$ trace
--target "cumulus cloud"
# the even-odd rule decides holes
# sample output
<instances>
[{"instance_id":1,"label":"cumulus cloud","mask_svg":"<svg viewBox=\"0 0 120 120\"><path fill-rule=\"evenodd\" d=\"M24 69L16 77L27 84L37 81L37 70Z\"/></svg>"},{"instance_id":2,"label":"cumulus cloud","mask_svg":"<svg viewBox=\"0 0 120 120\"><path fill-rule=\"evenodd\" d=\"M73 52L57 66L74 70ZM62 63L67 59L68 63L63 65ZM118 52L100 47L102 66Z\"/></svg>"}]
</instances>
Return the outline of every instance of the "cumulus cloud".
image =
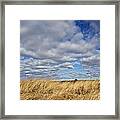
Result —
<instances>
[{"instance_id":1,"label":"cumulus cloud","mask_svg":"<svg viewBox=\"0 0 120 120\"><path fill-rule=\"evenodd\" d=\"M73 63L76 61L80 61L83 66L88 65L88 67L93 65L94 64L92 63L99 64L99 44L99 27L97 23L93 21L89 22L90 24L88 30L83 30L82 26L76 25L76 22L71 20L67 21L67 20L63 21L53 20L21 20L20 23L20 44L21 50L20 48L21 57L25 56L29 56L28 57L27 59L21 58L21 73L24 73L22 72L24 68L29 68L33 70L29 71L30 75L35 69L36 73L36 74L40 72L41 74L39 75L43 76L49 73L50 74L49 76L53 75L55 78L55 76L59 76L59 72L60 74L62 68L73 69L75 69ZM83 74L79 73L78 77L83 76ZM95 34L90 34L91 32ZM88 36L86 40L86 35ZM99 65L98 65L98 69L99 69Z\"/></svg>"}]
</instances>

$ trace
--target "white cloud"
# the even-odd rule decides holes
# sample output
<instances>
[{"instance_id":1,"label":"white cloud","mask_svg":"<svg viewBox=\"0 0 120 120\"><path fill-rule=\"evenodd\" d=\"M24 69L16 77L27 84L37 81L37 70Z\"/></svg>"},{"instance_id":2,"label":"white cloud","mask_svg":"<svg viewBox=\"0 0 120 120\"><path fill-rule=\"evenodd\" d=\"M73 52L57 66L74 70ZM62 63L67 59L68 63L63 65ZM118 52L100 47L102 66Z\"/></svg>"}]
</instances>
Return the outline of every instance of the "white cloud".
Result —
<instances>
[{"instance_id":1,"label":"white cloud","mask_svg":"<svg viewBox=\"0 0 120 120\"><path fill-rule=\"evenodd\" d=\"M20 53L24 55L29 55L35 57L36 57L36 55L33 51L27 50L24 48L20 48Z\"/></svg>"},{"instance_id":2,"label":"white cloud","mask_svg":"<svg viewBox=\"0 0 120 120\"><path fill-rule=\"evenodd\" d=\"M66 62L55 66L55 68L74 68L72 63L68 62Z\"/></svg>"},{"instance_id":3,"label":"white cloud","mask_svg":"<svg viewBox=\"0 0 120 120\"><path fill-rule=\"evenodd\" d=\"M37 20L39 21L34 20L30 21L31 20L23 20L21 21L20 32L20 44L21 48L20 51L21 55L25 55L33 57L34 58L24 59L24 63L21 59L21 71L23 71L23 66L29 69L32 68L32 71L37 72L48 72L48 74L56 74L53 72L59 70L57 69L65 68L69 68L74 69L74 67L72 64L73 61L82 61L82 64L86 65L86 64L90 66L91 63L91 65L99 63L99 49L97 52L96 47L98 46L99 48L99 39L96 35L89 40L84 40L84 36L79 27L75 25L75 22L71 20L71 21L57 21L51 20L45 21ZM93 23L90 24L90 26L94 27L96 31L99 29L97 25ZM35 58L37 59L32 59Z\"/></svg>"},{"instance_id":4,"label":"white cloud","mask_svg":"<svg viewBox=\"0 0 120 120\"><path fill-rule=\"evenodd\" d=\"M75 56L76 56L79 54L80 56L81 52L83 57L88 51L92 51L91 52L95 49L97 41L95 38L88 42L84 40L83 39L83 35L79 30L78 32L79 28L75 25L74 21L21 21L21 54L29 55L34 57L46 59L52 59L57 61L61 60L64 61L68 60L68 61L72 60L76 60ZM74 54L74 58L68 55L70 53Z\"/></svg>"},{"instance_id":5,"label":"white cloud","mask_svg":"<svg viewBox=\"0 0 120 120\"><path fill-rule=\"evenodd\" d=\"M75 32L76 33L78 28L73 24L76 24L72 21L39 21L21 21L21 48L25 48L25 50L21 50L22 55L25 51L25 55L28 50L28 53L26 54L33 54L34 56L41 57L56 57L58 53L57 52L58 47L61 42L65 43L64 42L64 39L62 38L71 39L71 38ZM34 51L34 55L33 53Z\"/></svg>"},{"instance_id":6,"label":"white cloud","mask_svg":"<svg viewBox=\"0 0 120 120\"><path fill-rule=\"evenodd\" d=\"M81 58L81 61L85 61L90 62L91 61L98 60L99 62L100 58L99 54L96 54L98 55L94 55L86 58L82 57L84 58Z\"/></svg>"}]
</instances>

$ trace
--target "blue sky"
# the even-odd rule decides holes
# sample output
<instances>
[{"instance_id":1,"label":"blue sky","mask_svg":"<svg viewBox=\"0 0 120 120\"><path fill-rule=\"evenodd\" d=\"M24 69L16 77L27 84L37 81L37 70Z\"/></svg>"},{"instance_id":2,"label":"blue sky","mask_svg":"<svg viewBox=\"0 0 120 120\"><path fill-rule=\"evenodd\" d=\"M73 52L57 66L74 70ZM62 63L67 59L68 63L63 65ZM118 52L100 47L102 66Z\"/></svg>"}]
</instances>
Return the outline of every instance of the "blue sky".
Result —
<instances>
[{"instance_id":1,"label":"blue sky","mask_svg":"<svg viewBox=\"0 0 120 120\"><path fill-rule=\"evenodd\" d=\"M20 75L21 79L36 78L57 79L99 79L100 75L100 21L98 20L21 20L20 23Z\"/></svg>"}]
</instances>

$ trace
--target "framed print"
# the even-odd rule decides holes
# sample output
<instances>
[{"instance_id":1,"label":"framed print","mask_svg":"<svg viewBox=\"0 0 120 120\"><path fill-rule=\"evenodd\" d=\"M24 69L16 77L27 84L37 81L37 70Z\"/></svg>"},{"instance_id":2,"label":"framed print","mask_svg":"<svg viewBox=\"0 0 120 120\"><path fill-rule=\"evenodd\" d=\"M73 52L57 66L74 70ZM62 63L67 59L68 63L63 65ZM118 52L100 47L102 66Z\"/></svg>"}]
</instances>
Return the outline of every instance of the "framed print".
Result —
<instances>
[{"instance_id":1,"label":"framed print","mask_svg":"<svg viewBox=\"0 0 120 120\"><path fill-rule=\"evenodd\" d=\"M1 75L1 118L4 119L115 119L119 119L119 3L117 0L103 1L73 1L69 0L69 1L7 1L1 1Z\"/></svg>"}]
</instances>

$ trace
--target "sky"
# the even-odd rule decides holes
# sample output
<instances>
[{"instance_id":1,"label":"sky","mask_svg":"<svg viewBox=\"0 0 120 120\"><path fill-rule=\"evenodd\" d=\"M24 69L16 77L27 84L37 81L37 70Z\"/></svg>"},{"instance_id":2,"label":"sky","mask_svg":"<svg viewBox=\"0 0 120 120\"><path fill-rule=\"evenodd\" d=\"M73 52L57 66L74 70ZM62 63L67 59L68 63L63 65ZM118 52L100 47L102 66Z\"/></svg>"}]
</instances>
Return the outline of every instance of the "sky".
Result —
<instances>
[{"instance_id":1,"label":"sky","mask_svg":"<svg viewBox=\"0 0 120 120\"><path fill-rule=\"evenodd\" d=\"M20 23L20 79L38 78L63 80L76 79L80 80L89 79L99 79L100 77L100 21L98 20L21 20Z\"/></svg>"}]
</instances>

